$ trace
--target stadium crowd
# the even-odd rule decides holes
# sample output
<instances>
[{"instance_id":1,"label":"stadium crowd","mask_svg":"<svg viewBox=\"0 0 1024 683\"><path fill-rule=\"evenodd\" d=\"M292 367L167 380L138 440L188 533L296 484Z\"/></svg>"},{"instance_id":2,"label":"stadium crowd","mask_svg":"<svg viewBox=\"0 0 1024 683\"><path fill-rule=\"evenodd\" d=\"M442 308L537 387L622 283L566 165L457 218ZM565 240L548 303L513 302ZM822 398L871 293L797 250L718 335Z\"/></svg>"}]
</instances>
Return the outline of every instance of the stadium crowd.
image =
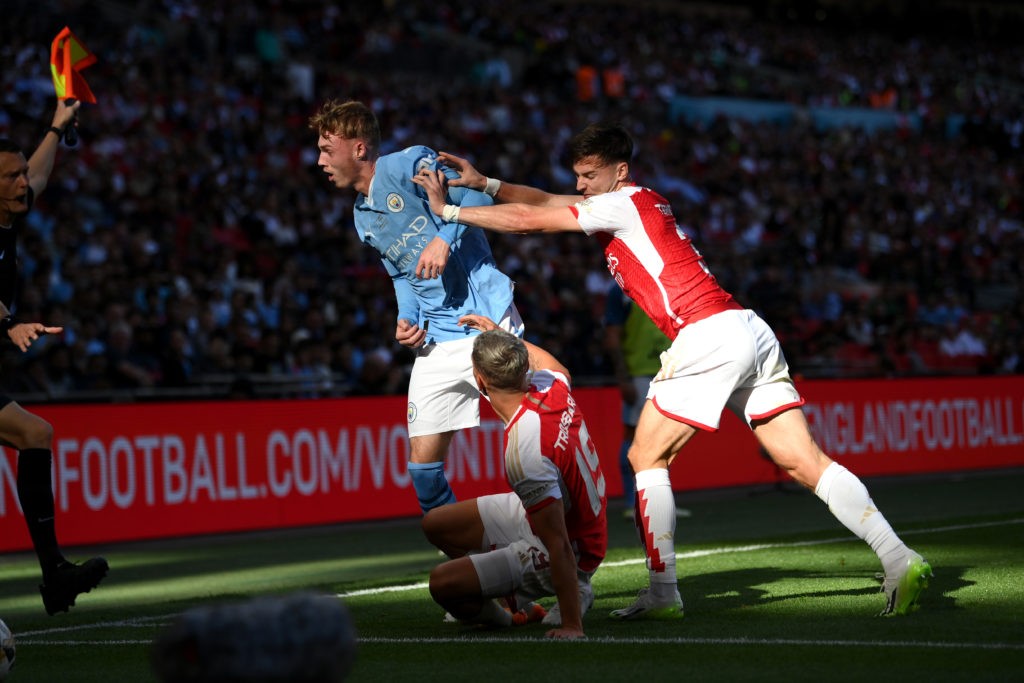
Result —
<instances>
[{"instance_id":1,"label":"stadium crowd","mask_svg":"<svg viewBox=\"0 0 1024 683\"><path fill-rule=\"evenodd\" d=\"M326 97L361 99L375 110L389 135L384 152L417 143L467 156L486 174L568 193L575 185L561 154L567 137L595 118L622 120L642 148L635 179L665 194L723 285L775 327L795 373L814 377L1024 373L1024 324L1021 136L1024 132L1024 51L1010 29L1024 22L1011 8L999 21L960 22L961 35L943 33L940 18L909 27L898 2L888 16L840 16L856 3L826 3L808 18L787 12L785 3L632 3L627 13L616 3L277 2L63 0L50 6L15 0L5 3L0 134L34 150L53 106L48 43L66 24L100 60L84 73L99 102L82 110L78 147L61 149L49 189L40 199L20 244L24 281L17 316L66 328L25 355L5 346L1 387L25 400L98 400L150 391L167 397L191 388L218 395L253 396L253 377L288 378L276 394L298 396L402 393L411 356L394 342L394 293L374 252L359 243L352 227L351 198L332 191L316 164L316 135L307 125L309 114ZM490 236L494 255L517 283L516 298L530 337L563 361L578 381L602 381L611 375L599 328L609 279L598 246L583 240ZM672 101L678 96L740 96L797 105L875 108L916 115L923 124L870 131L854 127L822 129L801 118L787 125L720 117L707 125L672 117Z\"/></svg>"}]
</instances>

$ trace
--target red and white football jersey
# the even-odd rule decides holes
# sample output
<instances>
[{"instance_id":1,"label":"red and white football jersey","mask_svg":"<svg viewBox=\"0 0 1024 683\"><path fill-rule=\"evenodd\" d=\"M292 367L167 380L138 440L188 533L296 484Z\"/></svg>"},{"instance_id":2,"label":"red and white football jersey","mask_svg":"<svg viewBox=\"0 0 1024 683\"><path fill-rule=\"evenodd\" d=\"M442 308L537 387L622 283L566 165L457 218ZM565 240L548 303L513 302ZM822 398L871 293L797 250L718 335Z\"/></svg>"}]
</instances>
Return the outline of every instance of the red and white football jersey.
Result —
<instances>
[{"instance_id":1,"label":"red and white football jersey","mask_svg":"<svg viewBox=\"0 0 1024 683\"><path fill-rule=\"evenodd\" d=\"M561 498L565 509L568 535L579 556L579 569L592 573L604 558L607 545L606 500L606 484L595 449L582 415L570 393L565 375L541 369L533 374L530 387L519 408L505 428L505 467L507 480L529 513Z\"/></svg>"},{"instance_id":2,"label":"red and white football jersey","mask_svg":"<svg viewBox=\"0 0 1024 683\"><path fill-rule=\"evenodd\" d=\"M634 185L612 192L593 196L570 207L584 232L597 238L603 247L609 271L626 294L637 303L671 340L683 326L722 311L743 308L718 283L687 235L678 227L668 201L652 190Z\"/></svg>"}]
</instances>

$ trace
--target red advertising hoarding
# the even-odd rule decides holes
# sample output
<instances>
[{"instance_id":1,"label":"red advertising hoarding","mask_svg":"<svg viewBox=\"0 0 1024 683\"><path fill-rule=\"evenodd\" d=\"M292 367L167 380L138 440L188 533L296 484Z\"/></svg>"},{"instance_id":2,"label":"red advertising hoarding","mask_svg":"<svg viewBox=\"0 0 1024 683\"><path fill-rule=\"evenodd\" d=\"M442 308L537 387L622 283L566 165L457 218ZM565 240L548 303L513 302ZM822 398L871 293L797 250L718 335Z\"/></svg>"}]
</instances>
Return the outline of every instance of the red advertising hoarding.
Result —
<instances>
[{"instance_id":1,"label":"red advertising hoarding","mask_svg":"<svg viewBox=\"0 0 1024 683\"><path fill-rule=\"evenodd\" d=\"M38 406L31 409L55 425L53 478L59 539L67 545L413 516L420 514L406 467L408 455L404 399L400 397L86 406ZM799 387L809 403L804 408L816 438L830 455L861 476L1016 466L1024 465L1024 377L885 381L802 382ZM717 434L698 434L675 461L671 477L677 491L774 482L783 475L760 452L755 439L741 422L727 413ZM456 436L446 471L459 499L506 489L501 448L503 426L485 404L482 425ZM602 460L610 498L621 494L618 458L621 431L618 390L598 387L574 391ZM31 547L16 497L16 453L5 448L0 459L0 552Z\"/></svg>"},{"instance_id":2,"label":"red advertising hoarding","mask_svg":"<svg viewBox=\"0 0 1024 683\"><path fill-rule=\"evenodd\" d=\"M53 471L58 537L64 545L413 516L421 514L407 469L406 401L401 397L278 401L212 402L87 406L38 406L31 409L54 425ZM502 445L503 425L484 401L482 426L457 434L445 468L458 498L509 490L504 478ZM16 453L6 448L0 458L0 551L31 547L16 498ZM581 389L573 392L591 425L619 425L617 395L604 389ZM617 451L618 431L599 429L594 437L596 447L605 452Z\"/></svg>"}]
</instances>

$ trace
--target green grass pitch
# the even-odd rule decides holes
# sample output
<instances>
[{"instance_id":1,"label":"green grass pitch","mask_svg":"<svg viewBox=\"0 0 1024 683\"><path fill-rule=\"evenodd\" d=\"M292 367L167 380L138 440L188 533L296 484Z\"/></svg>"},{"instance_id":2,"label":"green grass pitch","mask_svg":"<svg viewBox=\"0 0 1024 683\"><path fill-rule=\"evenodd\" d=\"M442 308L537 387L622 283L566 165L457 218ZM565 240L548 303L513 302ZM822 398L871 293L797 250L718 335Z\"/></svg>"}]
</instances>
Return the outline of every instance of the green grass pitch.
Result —
<instances>
[{"instance_id":1,"label":"green grass pitch","mask_svg":"<svg viewBox=\"0 0 1024 683\"><path fill-rule=\"evenodd\" d=\"M873 616L883 607L876 556L838 524L814 495L788 487L684 493L677 499L692 514L677 523L678 568L687 617L672 623L614 622L607 612L628 603L647 578L633 528L616 505L609 514L609 556L595 577L596 603L586 619L587 641L562 643L545 640L543 625L485 631L442 622L442 611L430 600L425 584L430 569L441 559L422 537L416 520L409 520L70 549L73 560L102 552L111 563L111 572L99 589L81 597L70 613L48 618L41 606L35 557L26 553L0 555L0 615L16 633L18 651L10 682L156 681L149 664L150 642L179 612L196 605L305 590L341 595L352 614L361 642L351 681L790 681L1021 681L1024 671L1024 470L999 471L866 480L876 502L900 535L932 563L935 574L916 614L892 619Z\"/></svg>"}]
</instances>

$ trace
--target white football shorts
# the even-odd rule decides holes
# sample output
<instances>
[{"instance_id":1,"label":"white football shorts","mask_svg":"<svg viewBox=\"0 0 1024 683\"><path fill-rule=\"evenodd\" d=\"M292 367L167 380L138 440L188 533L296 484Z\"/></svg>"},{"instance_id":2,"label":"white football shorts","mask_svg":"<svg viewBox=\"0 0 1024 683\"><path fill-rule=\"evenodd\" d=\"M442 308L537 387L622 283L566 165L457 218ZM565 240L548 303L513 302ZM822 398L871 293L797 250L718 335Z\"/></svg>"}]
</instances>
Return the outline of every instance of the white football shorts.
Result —
<instances>
[{"instance_id":1,"label":"white football shorts","mask_svg":"<svg viewBox=\"0 0 1024 683\"><path fill-rule=\"evenodd\" d=\"M481 552L469 555L478 574L483 596L502 597L515 591L521 603L555 595L555 590L551 579L549 554L542 541L532 531L521 501L515 493L504 493L478 497L477 504L484 528L484 536ZM589 576L581 575L577 580L589 582Z\"/></svg>"},{"instance_id":2,"label":"white football shorts","mask_svg":"<svg viewBox=\"0 0 1024 683\"><path fill-rule=\"evenodd\" d=\"M750 310L728 310L683 327L669 349L661 354L662 368L651 383L648 395L661 413L700 429L714 431L718 429L723 408L727 407L749 424L754 420L771 416L805 403L793 384L779 341L767 323Z\"/></svg>"},{"instance_id":3,"label":"white football shorts","mask_svg":"<svg viewBox=\"0 0 1024 683\"><path fill-rule=\"evenodd\" d=\"M444 433L478 426L480 422L479 411L480 394L472 372L472 356L474 335L462 339L423 346L419 349L411 372L408 392L407 415L408 433L410 437ZM511 305L497 326L521 338L523 332L523 322L515 306Z\"/></svg>"}]
</instances>

